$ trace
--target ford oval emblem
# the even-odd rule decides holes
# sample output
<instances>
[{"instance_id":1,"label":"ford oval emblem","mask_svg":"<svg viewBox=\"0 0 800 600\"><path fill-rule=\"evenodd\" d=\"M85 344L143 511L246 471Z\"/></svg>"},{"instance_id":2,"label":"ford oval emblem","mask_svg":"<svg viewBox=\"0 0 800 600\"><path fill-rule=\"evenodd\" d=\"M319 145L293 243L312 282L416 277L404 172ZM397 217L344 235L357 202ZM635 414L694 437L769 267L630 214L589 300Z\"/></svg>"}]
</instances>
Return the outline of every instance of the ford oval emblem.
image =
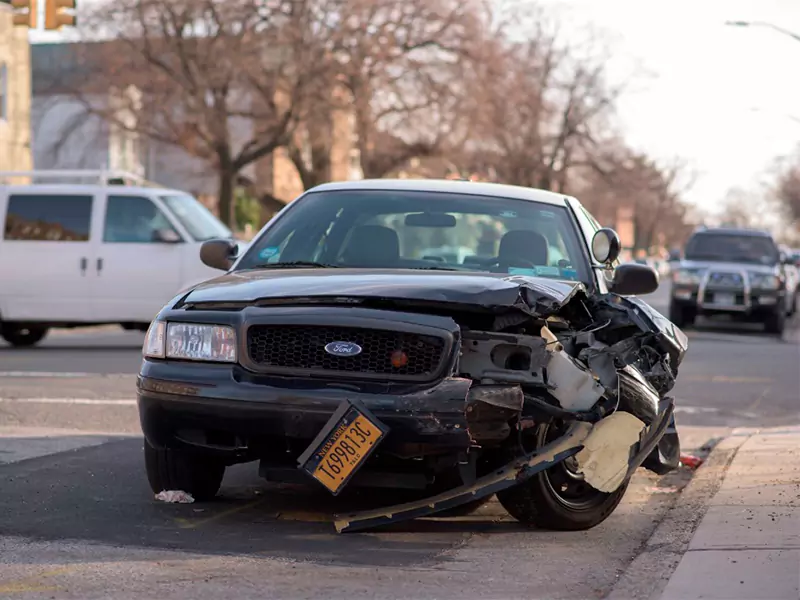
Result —
<instances>
[{"instance_id":1,"label":"ford oval emblem","mask_svg":"<svg viewBox=\"0 0 800 600\"><path fill-rule=\"evenodd\" d=\"M358 355L362 352L362 347L355 343L343 341L335 341L328 344L324 347L325 351L330 354L339 357L350 357Z\"/></svg>"}]
</instances>

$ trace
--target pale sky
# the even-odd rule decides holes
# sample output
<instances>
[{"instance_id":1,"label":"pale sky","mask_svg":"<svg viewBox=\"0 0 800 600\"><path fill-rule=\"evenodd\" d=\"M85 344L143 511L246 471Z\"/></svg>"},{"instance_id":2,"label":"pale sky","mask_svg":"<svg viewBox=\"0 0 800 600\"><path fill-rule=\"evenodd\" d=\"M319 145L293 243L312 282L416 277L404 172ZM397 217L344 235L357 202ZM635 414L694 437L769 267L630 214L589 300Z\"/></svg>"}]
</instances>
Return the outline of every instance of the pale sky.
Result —
<instances>
[{"instance_id":1,"label":"pale sky","mask_svg":"<svg viewBox=\"0 0 800 600\"><path fill-rule=\"evenodd\" d=\"M726 20L766 21L800 34L800 0L547 0L543 3L556 9L563 26L581 30L588 23L608 34L614 58L609 66L617 78L626 78L629 89L617 110L628 141L660 158L685 157L697 172L698 180L686 199L713 211L730 187L756 188L769 178L766 173L777 156L790 154L800 141L800 42L766 27L726 27Z\"/></svg>"},{"instance_id":2,"label":"pale sky","mask_svg":"<svg viewBox=\"0 0 800 600\"><path fill-rule=\"evenodd\" d=\"M714 210L731 187L758 188L775 158L792 152L800 137L800 42L766 27L726 27L726 20L766 21L800 34L800 0L540 0L559 19L563 34L585 38L587 24L602 33L613 56L609 65L613 78L625 81L628 90L619 104L618 113L626 137L634 146L665 160L677 157L686 158L699 177L686 198L704 208ZM41 32L32 39L48 39Z\"/></svg>"}]
</instances>

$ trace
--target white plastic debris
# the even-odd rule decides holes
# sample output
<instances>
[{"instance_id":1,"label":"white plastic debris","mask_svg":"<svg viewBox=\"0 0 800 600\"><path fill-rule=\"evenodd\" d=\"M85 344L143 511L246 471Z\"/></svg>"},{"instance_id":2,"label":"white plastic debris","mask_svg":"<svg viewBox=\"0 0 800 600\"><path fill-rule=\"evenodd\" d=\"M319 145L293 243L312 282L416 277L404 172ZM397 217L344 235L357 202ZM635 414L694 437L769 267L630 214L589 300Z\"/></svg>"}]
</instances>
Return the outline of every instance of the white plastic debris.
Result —
<instances>
[{"instance_id":1,"label":"white plastic debris","mask_svg":"<svg viewBox=\"0 0 800 600\"><path fill-rule=\"evenodd\" d=\"M194 498L189 493L179 490L164 490L155 495L155 499L167 503L194 503Z\"/></svg>"},{"instance_id":2,"label":"white plastic debris","mask_svg":"<svg viewBox=\"0 0 800 600\"><path fill-rule=\"evenodd\" d=\"M640 441L640 434L646 427L645 423L630 413L618 411L596 423L583 444L584 448L576 455L578 471L584 474L585 481L594 488L602 492L610 493L618 489L624 481L628 470L632 447Z\"/></svg>"},{"instance_id":3,"label":"white plastic debris","mask_svg":"<svg viewBox=\"0 0 800 600\"><path fill-rule=\"evenodd\" d=\"M604 387L598 382L590 371L582 367L564 351L563 347L549 328L545 326L541 328L541 336L547 343L547 349L551 355L546 367L547 377L547 383L553 387L550 392L559 402L563 409L579 411L591 409L605 392Z\"/></svg>"}]
</instances>

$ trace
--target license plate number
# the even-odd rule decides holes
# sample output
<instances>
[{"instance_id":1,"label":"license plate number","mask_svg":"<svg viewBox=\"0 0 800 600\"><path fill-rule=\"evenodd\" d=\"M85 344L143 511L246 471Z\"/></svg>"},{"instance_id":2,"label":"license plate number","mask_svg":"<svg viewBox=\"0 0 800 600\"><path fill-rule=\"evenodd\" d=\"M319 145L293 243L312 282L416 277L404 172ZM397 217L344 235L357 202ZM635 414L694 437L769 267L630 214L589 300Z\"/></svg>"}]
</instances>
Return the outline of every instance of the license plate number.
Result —
<instances>
[{"instance_id":1,"label":"license plate number","mask_svg":"<svg viewBox=\"0 0 800 600\"><path fill-rule=\"evenodd\" d=\"M345 485L364 463L376 446L386 435L389 430L363 407L347 402L332 417L315 440L298 460L300 467L318 481L334 495L338 494Z\"/></svg>"},{"instance_id":2,"label":"license plate number","mask_svg":"<svg viewBox=\"0 0 800 600\"><path fill-rule=\"evenodd\" d=\"M735 305L735 296L732 294L714 294L714 303L720 305L731 306Z\"/></svg>"}]
</instances>

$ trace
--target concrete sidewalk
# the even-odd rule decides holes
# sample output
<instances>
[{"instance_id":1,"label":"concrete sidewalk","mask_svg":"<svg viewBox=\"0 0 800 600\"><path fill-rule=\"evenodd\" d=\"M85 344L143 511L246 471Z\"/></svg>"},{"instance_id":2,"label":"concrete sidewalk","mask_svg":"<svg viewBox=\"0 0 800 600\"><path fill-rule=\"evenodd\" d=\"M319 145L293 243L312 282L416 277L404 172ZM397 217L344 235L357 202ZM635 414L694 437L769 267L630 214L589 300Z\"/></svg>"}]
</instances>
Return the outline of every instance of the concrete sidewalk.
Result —
<instances>
[{"instance_id":1,"label":"concrete sidewalk","mask_svg":"<svg viewBox=\"0 0 800 600\"><path fill-rule=\"evenodd\" d=\"M751 432L739 431L722 443L738 449L719 490L713 497L679 564L660 596L661 600L798 600L800 596L800 427Z\"/></svg>"}]
</instances>

